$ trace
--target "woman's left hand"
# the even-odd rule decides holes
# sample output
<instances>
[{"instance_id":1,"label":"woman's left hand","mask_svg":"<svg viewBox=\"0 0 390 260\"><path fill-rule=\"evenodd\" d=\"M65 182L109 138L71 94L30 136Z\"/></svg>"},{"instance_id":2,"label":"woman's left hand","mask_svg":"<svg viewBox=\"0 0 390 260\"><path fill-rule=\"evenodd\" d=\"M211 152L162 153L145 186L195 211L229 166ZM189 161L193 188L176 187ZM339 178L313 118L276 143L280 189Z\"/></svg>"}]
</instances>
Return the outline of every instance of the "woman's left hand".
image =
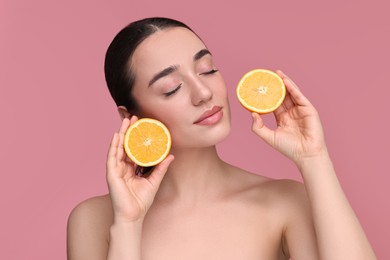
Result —
<instances>
[{"instance_id":1,"label":"woman's left hand","mask_svg":"<svg viewBox=\"0 0 390 260\"><path fill-rule=\"evenodd\" d=\"M256 113L252 113L253 121L252 130L267 143L298 164L306 158L326 154L327 152L323 131L319 116L317 111L305 96L301 92L295 83L281 71L277 71L278 75L282 78L285 84L287 92L284 102L278 109L273 112L277 123L277 128L273 130L264 125L264 123L260 115Z\"/></svg>"}]
</instances>

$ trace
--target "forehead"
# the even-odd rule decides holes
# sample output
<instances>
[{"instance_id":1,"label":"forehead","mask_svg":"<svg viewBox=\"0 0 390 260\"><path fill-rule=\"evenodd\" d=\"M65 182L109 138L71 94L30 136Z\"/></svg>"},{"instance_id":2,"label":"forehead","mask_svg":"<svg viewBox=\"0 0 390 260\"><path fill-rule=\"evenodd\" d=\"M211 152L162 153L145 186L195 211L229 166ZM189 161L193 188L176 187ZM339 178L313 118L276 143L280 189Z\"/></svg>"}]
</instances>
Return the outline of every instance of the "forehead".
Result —
<instances>
[{"instance_id":1,"label":"forehead","mask_svg":"<svg viewBox=\"0 0 390 260\"><path fill-rule=\"evenodd\" d=\"M153 74L171 65L181 65L184 63L193 62L193 55L203 48L206 48L202 41L192 32L185 28L177 27L175 28L170 28L159 31L153 34L143 41L134 52L131 62L131 65L136 75L143 74Z\"/></svg>"}]
</instances>

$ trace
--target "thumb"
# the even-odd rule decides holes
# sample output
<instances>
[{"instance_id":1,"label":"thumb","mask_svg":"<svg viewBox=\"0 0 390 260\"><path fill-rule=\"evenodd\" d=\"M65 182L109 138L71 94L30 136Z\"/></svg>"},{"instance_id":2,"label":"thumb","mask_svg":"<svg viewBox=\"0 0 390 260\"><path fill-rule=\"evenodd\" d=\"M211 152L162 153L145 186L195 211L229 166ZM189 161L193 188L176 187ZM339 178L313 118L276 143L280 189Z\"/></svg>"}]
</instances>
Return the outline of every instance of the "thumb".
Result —
<instances>
[{"instance_id":1,"label":"thumb","mask_svg":"<svg viewBox=\"0 0 390 260\"><path fill-rule=\"evenodd\" d=\"M174 159L174 156L172 155L168 155L163 161L154 168L152 173L147 178L153 185L154 186L158 189L161 182L165 175L170 164Z\"/></svg>"},{"instance_id":2,"label":"thumb","mask_svg":"<svg viewBox=\"0 0 390 260\"><path fill-rule=\"evenodd\" d=\"M254 112L252 114L253 123L252 126L252 131L266 142L272 146L274 145L274 131L265 126L263 121L260 115Z\"/></svg>"}]
</instances>

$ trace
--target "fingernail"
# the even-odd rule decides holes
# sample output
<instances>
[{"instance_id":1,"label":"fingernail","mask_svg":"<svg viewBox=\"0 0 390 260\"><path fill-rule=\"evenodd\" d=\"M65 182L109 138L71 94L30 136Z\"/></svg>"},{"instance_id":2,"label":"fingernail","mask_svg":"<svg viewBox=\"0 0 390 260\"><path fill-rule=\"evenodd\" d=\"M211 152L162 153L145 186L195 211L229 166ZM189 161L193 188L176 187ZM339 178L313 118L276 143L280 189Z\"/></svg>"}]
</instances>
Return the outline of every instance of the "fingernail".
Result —
<instances>
[{"instance_id":1,"label":"fingernail","mask_svg":"<svg viewBox=\"0 0 390 260\"><path fill-rule=\"evenodd\" d=\"M256 124L257 125L258 125L258 121L257 118L256 113L252 112L254 113L251 114L253 119Z\"/></svg>"}]
</instances>

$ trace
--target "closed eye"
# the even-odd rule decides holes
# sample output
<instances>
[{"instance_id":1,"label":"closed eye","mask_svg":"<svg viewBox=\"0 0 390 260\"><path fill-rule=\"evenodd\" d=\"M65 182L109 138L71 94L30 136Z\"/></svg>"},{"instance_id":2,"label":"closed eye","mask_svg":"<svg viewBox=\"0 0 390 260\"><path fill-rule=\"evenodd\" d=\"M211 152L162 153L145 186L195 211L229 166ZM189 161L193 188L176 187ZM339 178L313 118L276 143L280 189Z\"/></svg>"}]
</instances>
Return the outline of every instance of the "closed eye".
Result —
<instances>
[{"instance_id":1,"label":"closed eye","mask_svg":"<svg viewBox=\"0 0 390 260\"><path fill-rule=\"evenodd\" d=\"M201 75L206 75L213 74L219 71L217 69L213 69L207 72L201 73Z\"/></svg>"},{"instance_id":2,"label":"closed eye","mask_svg":"<svg viewBox=\"0 0 390 260\"><path fill-rule=\"evenodd\" d=\"M168 97L174 94L181 88L182 84L181 84L174 89L174 90L164 93L165 96Z\"/></svg>"}]
</instances>

